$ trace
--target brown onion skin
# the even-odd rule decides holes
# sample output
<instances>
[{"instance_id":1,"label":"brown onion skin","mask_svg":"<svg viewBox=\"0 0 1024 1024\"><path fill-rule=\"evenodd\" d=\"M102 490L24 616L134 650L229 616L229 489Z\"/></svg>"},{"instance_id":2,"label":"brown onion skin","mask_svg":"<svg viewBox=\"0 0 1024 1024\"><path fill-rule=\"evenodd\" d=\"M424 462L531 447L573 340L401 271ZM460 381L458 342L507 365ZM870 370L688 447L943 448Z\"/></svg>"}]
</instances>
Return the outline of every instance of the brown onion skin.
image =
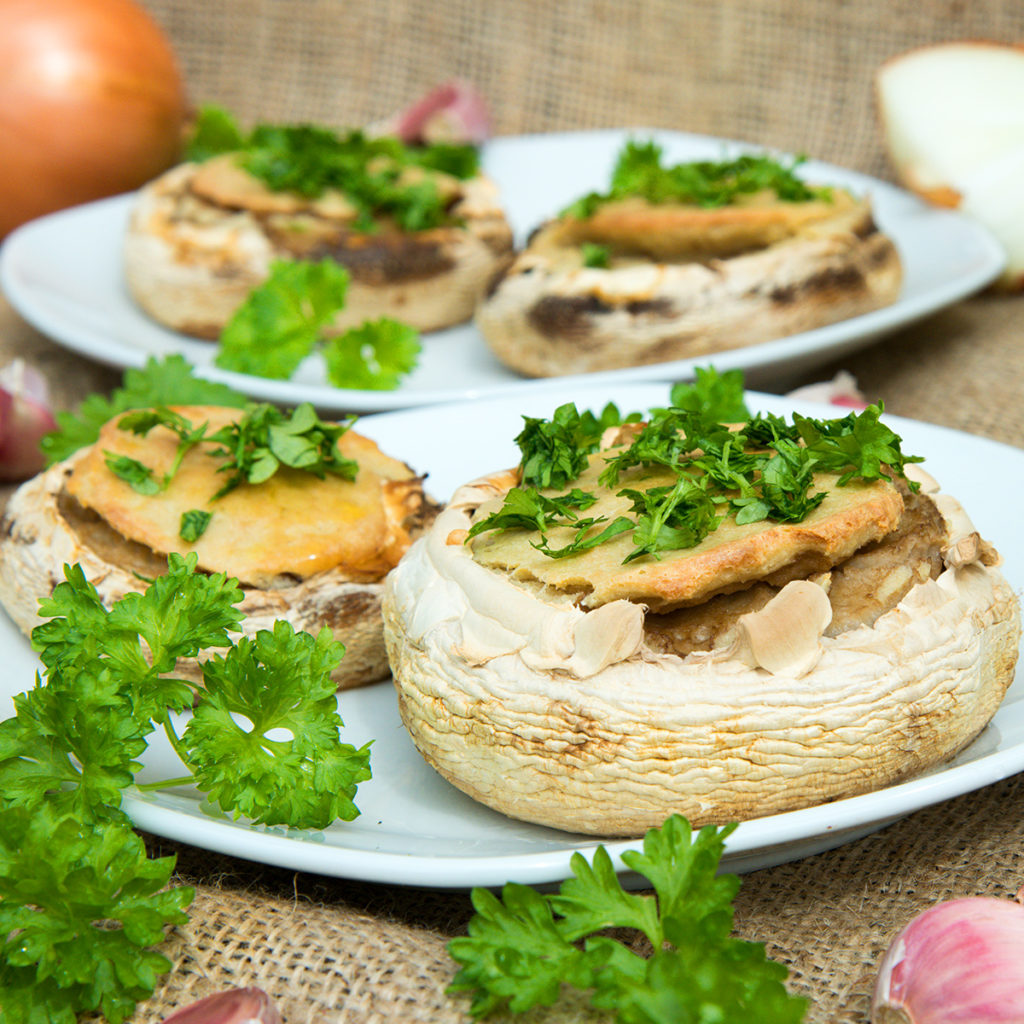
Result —
<instances>
[{"instance_id":1,"label":"brown onion skin","mask_svg":"<svg viewBox=\"0 0 1024 1024\"><path fill-rule=\"evenodd\" d=\"M32 218L66 207L134 189L180 160L186 108L184 83L169 41L156 23L134 0L0 0L0 238Z\"/></svg>"}]
</instances>

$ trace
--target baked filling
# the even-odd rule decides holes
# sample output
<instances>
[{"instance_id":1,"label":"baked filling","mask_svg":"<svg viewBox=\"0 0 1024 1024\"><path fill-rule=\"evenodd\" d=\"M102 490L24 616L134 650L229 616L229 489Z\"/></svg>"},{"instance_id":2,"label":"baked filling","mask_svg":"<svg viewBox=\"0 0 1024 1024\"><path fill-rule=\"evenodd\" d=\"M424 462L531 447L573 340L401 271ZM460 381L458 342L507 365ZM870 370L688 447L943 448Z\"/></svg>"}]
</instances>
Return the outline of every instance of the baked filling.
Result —
<instances>
[{"instance_id":1,"label":"baked filling","mask_svg":"<svg viewBox=\"0 0 1024 1024\"><path fill-rule=\"evenodd\" d=\"M510 232L498 203L496 187L482 176L463 181L437 171L429 175L449 224L415 231L404 230L390 215L378 215L371 230L359 225L360 211L340 192L332 189L310 198L291 192L273 190L238 166L230 154L196 165L186 165L157 182L162 200L169 205L165 213L165 230L192 227L215 232L225 245L220 260L226 267L242 256L237 235L248 227L258 226L278 253L292 258L313 260L330 257L344 264L355 280L376 286L403 281L417 281L451 271L454 260L444 245L472 219L481 242L500 255L510 249ZM184 237L175 243L216 264L215 256ZM401 181L424 175L418 167L405 168Z\"/></svg>"},{"instance_id":2,"label":"baked filling","mask_svg":"<svg viewBox=\"0 0 1024 1024\"><path fill-rule=\"evenodd\" d=\"M107 467L109 457L136 459L160 478L174 463L179 439L170 429L158 425L143 438L119 427L117 418L103 427L98 441L70 470L60 502L62 511L80 539L116 564L130 564L146 575L153 575L153 562L172 552L196 552L200 569L230 574L249 586L273 589L332 569L354 582L376 582L396 563L411 542L411 533L429 511L421 481L408 466L382 453L375 443L349 430L338 439L339 452L359 465L354 480L328 473L323 478L283 466L262 484L242 484L221 497L212 498L225 483L220 461L209 454L219 446L205 441L187 452L165 488L157 494L141 493ZM238 419L241 410L210 407L176 409L197 426L206 422L213 431ZM183 515L197 508L213 513L208 526L198 538L187 542L180 534Z\"/></svg>"},{"instance_id":3,"label":"baked filling","mask_svg":"<svg viewBox=\"0 0 1024 1024\"><path fill-rule=\"evenodd\" d=\"M625 266L638 261L681 262L729 258L758 250L818 229L853 230L870 215L870 204L841 190L833 190L829 197L797 202L780 201L771 190L736 197L730 205L710 208L684 203L652 203L636 196L604 204L587 218L563 217L540 228L530 240L528 251L552 259L554 265L580 259L579 251L587 244L608 247L613 266Z\"/></svg>"},{"instance_id":4,"label":"baked filling","mask_svg":"<svg viewBox=\"0 0 1024 1024\"><path fill-rule=\"evenodd\" d=\"M913 587L930 579L937 579L945 567L941 553L948 540L945 521L929 496L909 493L906 497L905 509L895 530L880 540L867 544L847 559L810 578L826 590L833 615L824 635L836 636L859 627L873 625L878 618L895 607ZM652 650L683 656L694 651L706 651L726 645L741 615L761 610L781 590L781 586L760 581L745 589L713 597L702 604L663 613L648 613L645 619L645 641Z\"/></svg>"},{"instance_id":5,"label":"baked filling","mask_svg":"<svg viewBox=\"0 0 1024 1024\"><path fill-rule=\"evenodd\" d=\"M515 580L536 582L554 590L574 594L582 607L593 608L620 598L640 602L657 612L702 602L718 593L744 588L762 579L775 586L831 568L868 543L882 539L898 527L904 506L900 490L889 480L854 482L838 487L839 474L816 474L812 494L825 493L824 500L799 523L756 522L740 525L730 517L698 544L625 564L635 543L629 531L571 557L553 559L535 547L536 536L525 529L480 534L471 541L473 557L482 565L507 571ZM678 477L672 470L635 469L623 474L614 490L597 483L606 461L625 449L613 447L591 457L589 466L573 483L574 488L599 494L596 504L586 510L587 516L602 516L609 522L628 512L632 499L617 492L634 488L648 490L670 486ZM550 547L561 547L572 540L573 529L557 525L548 532ZM497 511L503 498L484 503L474 517L476 523Z\"/></svg>"}]
</instances>

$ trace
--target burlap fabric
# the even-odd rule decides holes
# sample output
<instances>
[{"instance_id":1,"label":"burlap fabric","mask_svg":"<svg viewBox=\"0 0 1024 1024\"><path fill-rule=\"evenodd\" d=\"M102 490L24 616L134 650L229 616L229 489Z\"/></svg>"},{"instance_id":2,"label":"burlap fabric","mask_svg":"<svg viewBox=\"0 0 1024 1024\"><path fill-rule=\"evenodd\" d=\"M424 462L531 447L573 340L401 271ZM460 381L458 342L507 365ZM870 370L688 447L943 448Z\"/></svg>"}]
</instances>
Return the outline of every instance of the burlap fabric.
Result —
<instances>
[{"instance_id":1,"label":"burlap fabric","mask_svg":"<svg viewBox=\"0 0 1024 1024\"><path fill-rule=\"evenodd\" d=\"M223 103L245 120L310 119L345 126L384 117L441 80L458 74L475 82L488 97L498 133L645 125L711 133L780 147L889 177L874 118L871 75L881 60L923 42L970 37L1024 41L1024 6L1014 0L866 0L860 3L784 0L565 0L561 3L457 0L379 0L361 4L330 0L146 0L177 46L194 101ZM177 852L179 876L198 888L188 925L171 933L165 947L175 966L132 1021L158 1022L175 1008L228 985L260 985L276 999L287 1022L468 1021L468 1001L443 994L454 971L445 942L464 929L471 912L467 894L370 885L272 869L150 836L153 853ZM918 813L858 842L808 859L747 875L735 906L738 935L767 943L769 954L791 966L791 990L810 997L812 1024L864 1024L880 954L901 925L936 900L968 894L1013 895L1024 881L1024 782L1019 776ZM812 375L828 377L840 366L853 372L870 398L883 397L889 410L1023 446L1024 298L979 296ZM73 405L89 391L113 387L121 375L70 355L35 333L0 301L0 356L25 355L48 372L59 404ZM760 386L782 390L802 381L762 380ZM564 1021L576 1011L546 1015Z\"/></svg>"}]
</instances>

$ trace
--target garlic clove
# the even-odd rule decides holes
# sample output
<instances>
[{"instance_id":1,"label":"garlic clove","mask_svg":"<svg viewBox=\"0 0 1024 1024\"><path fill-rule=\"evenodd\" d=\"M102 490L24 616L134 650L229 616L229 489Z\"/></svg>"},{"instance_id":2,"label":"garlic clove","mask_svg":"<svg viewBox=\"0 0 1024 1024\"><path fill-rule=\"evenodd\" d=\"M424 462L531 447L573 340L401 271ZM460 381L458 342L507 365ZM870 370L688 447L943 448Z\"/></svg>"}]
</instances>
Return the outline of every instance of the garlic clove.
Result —
<instances>
[{"instance_id":1,"label":"garlic clove","mask_svg":"<svg viewBox=\"0 0 1024 1024\"><path fill-rule=\"evenodd\" d=\"M179 1009L165 1019L164 1024L283 1024L280 1015L275 1005L268 995L259 988L247 987L226 990L206 997Z\"/></svg>"},{"instance_id":2,"label":"garlic clove","mask_svg":"<svg viewBox=\"0 0 1024 1024\"><path fill-rule=\"evenodd\" d=\"M815 401L855 409L865 409L868 404L866 398L859 388L856 379L847 371L841 370L830 380L807 384L787 393L786 397L809 401Z\"/></svg>"},{"instance_id":3,"label":"garlic clove","mask_svg":"<svg viewBox=\"0 0 1024 1024\"><path fill-rule=\"evenodd\" d=\"M29 478L41 470L45 460L38 444L44 435L55 429L57 425L50 407L47 383L42 374L22 360L18 359L0 369L0 481L15 481Z\"/></svg>"},{"instance_id":4,"label":"garlic clove","mask_svg":"<svg viewBox=\"0 0 1024 1024\"><path fill-rule=\"evenodd\" d=\"M378 134L392 134L408 143L430 144L435 143L468 143L479 145L491 136L490 118L485 100L475 88L463 80L455 79L438 86L408 108L396 114L375 129Z\"/></svg>"},{"instance_id":5,"label":"garlic clove","mask_svg":"<svg viewBox=\"0 0 1024 1024\"><path fill-rule=\"evenodd\" d=\"M943 902L923 912L898 933L881 962L872 1003L872 1024L1020 1024L1024 1019L1024 907L1019 902L986 897L969 897Z\"/></svg>"}]
</instances>

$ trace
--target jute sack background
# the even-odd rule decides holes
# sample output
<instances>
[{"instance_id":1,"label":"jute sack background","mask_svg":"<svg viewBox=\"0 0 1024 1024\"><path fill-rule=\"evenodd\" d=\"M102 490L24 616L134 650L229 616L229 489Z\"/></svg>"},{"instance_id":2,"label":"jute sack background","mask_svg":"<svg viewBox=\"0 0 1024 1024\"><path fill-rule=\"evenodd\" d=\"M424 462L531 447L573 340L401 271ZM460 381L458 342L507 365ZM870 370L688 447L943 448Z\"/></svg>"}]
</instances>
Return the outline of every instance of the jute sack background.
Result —
<instances>
[{"instance_id":1,"label":"jute sack background","mask_svg":"<svg viewBox=\"0 0 1024 1024\"><path fill-rule=\"evenodd\" d=\"M871 103L871 77L879 61L925 41L971 37L1024 41L1024 4L954 0L834 2L655 0L648 2L536 2L272 0L145 0L176 45L194 102L220 102L245 121L309 119L344 126L381 118L456 74L473 81L488 97L498 133L632 126L664 127L727 136L807 154L888 177ZM260 985L274 997L288 1024L378 1024L389 1021L468 1021L468 1000L443 993L455 969L444 948L448 938L463 931L472 911L467 894L366 884L275 869L150 836L151 853L178 855L178 880L198 889L189 924L171 932L163 948L175 965L131 1023L157 1023L179 1006L230 985ZM736 903L736 934L766 944L769 955L791 966L790 989L810 998L809 1024L865 1024L876 967L887 943L906 921L936 900L974 893L1010 897L1024 881L1024 780L1019 776L924 810L834 851L747 875ZM982 295L811 375L826 377L841 365L853 372L870 398L883 397L889 410L1024 445L1022 299ZM0 361L23 355L45 369L60 405L73 406L92 390L112 388L121 375L67 353L30 328L0 299ZM588 1019L576 1007L526 1018L531 1021ZM766 379L758 384L778 391L799 382Z\"/></svg>"}]
</instances>

